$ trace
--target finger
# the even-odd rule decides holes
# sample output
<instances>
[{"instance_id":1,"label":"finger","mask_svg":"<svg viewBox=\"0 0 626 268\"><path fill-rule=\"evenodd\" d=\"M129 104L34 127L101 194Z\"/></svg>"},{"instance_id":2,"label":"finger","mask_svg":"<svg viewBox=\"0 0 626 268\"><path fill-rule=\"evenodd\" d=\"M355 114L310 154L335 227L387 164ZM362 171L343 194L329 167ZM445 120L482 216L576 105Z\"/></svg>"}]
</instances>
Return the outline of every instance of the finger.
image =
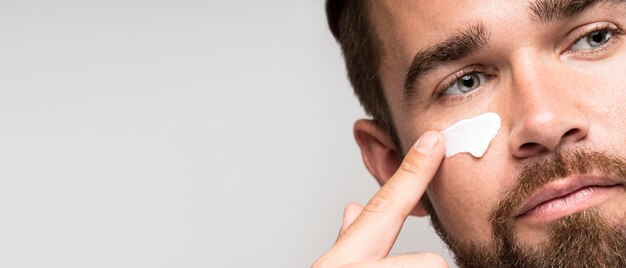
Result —
<instances>
[{"instance_id":1,"label":"finger","mask_svg":"<svg viewBox=\"0 0 626 268\"><path fill-rule=\"evenodd\" d=\"M448 266L447 262L440 255L432 253L410 253L406 254L388 257L381 260L377 261L362 263L358 263L341 266L343 268L370 268L393 267L422 267L443 268L447 268Z\"/></svg>"},{"instance_id":2,"label":"finger","mask_svg":"<svg viewBox=\"0 0 626 268\"><path fill-rule=\"evenodd\" d=\"M361 213L363 209L363 208L360 204L356 203L349 203L344 209L343 221L340 229L339 236L341 236L345 231L354 221Z\"/></svg>"},{"instance_id":3,"label":"finger","mask_svg":"<svg viewBox=\"0 0 626 268\"><path fill-rule=\"evenodd\" d=\"M389 253L405 220L413 208L416 206L443 159L445 148L442 135L437 132L429 131L424 134L406 155L398 170L364 207L362 212L339 239L332 250L347 263L382 259Z\"/></svg>"}]
</instances>

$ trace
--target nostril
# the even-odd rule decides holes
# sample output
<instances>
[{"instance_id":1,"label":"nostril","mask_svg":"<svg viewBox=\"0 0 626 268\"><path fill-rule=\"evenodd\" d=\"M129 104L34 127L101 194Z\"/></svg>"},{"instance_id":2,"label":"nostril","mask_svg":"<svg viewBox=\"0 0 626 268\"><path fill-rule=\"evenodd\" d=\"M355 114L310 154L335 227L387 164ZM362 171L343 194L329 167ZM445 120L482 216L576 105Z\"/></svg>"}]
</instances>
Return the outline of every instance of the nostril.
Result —
<instances>
[{"instance_id":1,"label":"nostril","mask_svg":"<svg viewBox=\"0 0 626 268\"><path fill-rule=\"evenodd\" d=\"M570 130L563 134L563 137L573 136L577 134L577 133L581 131L580 130L576 128L572 129L570 129Z\"/></svg>"},{"instance_id":2,"label":"nostril","mask_svg":"<svg viewBox=\"0 0 626 268\"><path fill-rule=\"evenodd\" d=\"M522 144L519 149L524 152L534 151L535 150L541 146L537 143L533 142L527 142L529 143Z\"/></svg>"}]
</instances>

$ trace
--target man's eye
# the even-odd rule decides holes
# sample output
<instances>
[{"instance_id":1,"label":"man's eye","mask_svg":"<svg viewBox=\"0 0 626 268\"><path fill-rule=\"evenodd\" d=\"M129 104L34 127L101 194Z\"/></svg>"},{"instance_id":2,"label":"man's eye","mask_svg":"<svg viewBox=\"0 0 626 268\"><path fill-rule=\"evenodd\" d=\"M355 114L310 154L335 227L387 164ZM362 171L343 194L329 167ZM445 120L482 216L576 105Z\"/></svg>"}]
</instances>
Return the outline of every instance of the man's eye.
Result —
<instances>
[{"instance_id":1,"label":"man's eye","mask_svg":"<svg viewBox=\"0 0 626 268\"><path fill-rule=\"evenodd\" d=\"M464 94L470 92L474 90L484 83L488 79L485 75L481 73L474 72L469 74L464 75L455 80L446 88L441 92L441 95L449 95Z\"/></svg>"},{"instance_id":2,"label":"man's eye","mask_svg":"<svg viewBox=\"0 0 626 268\"><path fill-rule=\"evenodd\" d=\"M609 42L613 35L613 33L607 29L603 29L605 30L600 30L592 32L581 38L574 43L571 48L571 51L576 51L593 49L604 45Z\"/></svg>"}]
</instances>

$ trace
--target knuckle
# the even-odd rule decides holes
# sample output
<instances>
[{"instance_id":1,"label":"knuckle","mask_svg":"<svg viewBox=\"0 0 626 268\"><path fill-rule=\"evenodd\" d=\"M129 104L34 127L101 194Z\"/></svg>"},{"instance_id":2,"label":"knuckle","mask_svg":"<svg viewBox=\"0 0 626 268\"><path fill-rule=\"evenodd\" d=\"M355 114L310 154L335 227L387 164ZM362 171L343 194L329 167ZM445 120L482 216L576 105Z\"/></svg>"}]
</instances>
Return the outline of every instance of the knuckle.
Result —
<instances>
[{"instance_id":1,"label":"knuckle","mask_svg":"<svg viewBox=\"0 0 626 268\"><path fill-rule=\"evenodd\" d=\"M406 173L414 174L418 174L422 168L417 161L411 161L407 159L404 161L402 161L401 166L400 164L399 170Z\"/></svg>"},{"instance_id":2,"label":"knuckle","mask_svg":"<svg viewBox=\"0 0 626 268\"><path fill-rule=\"evenodd\" d=\"M360 204L351 202L352 203L348 203L344 208L344 214L357 214L362 210L362 206Z\"/></svg>"},{"instance_id":3,"label":"knuckle","mask_svg":"<svg viewBox=\"0 0 626 268\"><path fill-rule=\"evenodd\" d=\"M366 205L363 209L363 213L372 214L383 214L389 211L390 207L392 207L392 201L383 194L381 193L382 194L375 195Z\"/></svg>"}]
</instances>

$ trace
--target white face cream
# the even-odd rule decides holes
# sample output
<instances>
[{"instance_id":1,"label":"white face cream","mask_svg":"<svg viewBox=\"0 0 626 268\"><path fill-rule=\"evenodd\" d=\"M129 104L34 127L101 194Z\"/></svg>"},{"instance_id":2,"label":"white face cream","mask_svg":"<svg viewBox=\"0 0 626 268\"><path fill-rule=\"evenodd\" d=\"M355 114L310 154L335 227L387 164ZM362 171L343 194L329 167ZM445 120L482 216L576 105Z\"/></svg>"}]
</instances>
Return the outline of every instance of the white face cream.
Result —
<instances>
[{"instance_id":1,"label":"white face cream","mask_svg":"<svg viewBox=\"0 0 626 268\"><path fill-rule=\"evenodd\" d=\"M488 113L485 113L475 117L459 121L442 131L442 133L446 141L446 157L450 157L459 153L468 153L475 157L479 158L483 156L490 144L492 140L496 135L501 126L501 119L498 114L492 112Z\"/></svg>"}]
</instances>

